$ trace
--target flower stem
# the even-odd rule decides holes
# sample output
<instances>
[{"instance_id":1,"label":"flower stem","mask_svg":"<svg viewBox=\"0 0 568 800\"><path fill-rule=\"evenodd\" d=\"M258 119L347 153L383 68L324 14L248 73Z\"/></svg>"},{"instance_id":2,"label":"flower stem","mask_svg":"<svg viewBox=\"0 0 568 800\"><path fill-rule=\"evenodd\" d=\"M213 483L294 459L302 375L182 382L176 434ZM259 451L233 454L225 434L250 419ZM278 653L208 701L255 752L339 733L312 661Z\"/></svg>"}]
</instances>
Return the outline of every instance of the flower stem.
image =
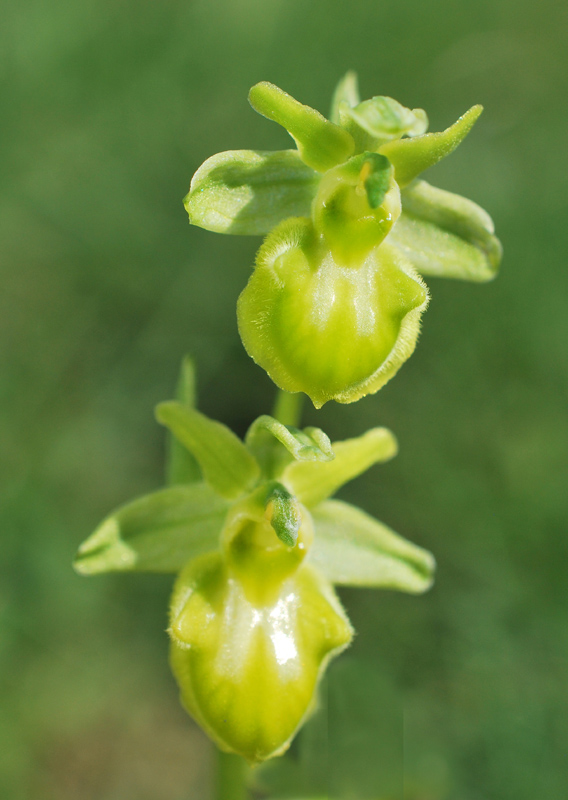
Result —
<instances>
[{"instance_id":1,"label":"flower stem","mask_svg":"<svg viewBox=\"0 0 568 800\"><path fill-rule=\"evenodd\" d=\"M298 393L290 393L282 390L278 390L278 394L274 405L273 416L281 423L288 426L299 427L300 423L304 394L300 392Z\"/></svg>"},{"instance_id":2,"label":"flower stem","mask_svg":"<svg viewBox=\"0 0 568 800\"><path fill-rule=\"evenodd\" d=\"M248 800L249 797L246 786L246 777L249 769L245 760L239 756L225 753L219 750L217 753L217 760L215 794L215 800Z\"/></svg>"}]
</instances>

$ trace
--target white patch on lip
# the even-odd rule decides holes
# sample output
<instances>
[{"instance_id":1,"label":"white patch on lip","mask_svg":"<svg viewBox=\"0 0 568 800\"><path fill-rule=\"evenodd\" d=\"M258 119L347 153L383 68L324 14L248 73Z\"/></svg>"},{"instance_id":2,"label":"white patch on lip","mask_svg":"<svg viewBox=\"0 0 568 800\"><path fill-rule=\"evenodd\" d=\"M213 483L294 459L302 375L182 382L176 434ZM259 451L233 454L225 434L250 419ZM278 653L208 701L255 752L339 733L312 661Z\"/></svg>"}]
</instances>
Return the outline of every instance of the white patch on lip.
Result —
<instances>
[{"instance_id":1,"label":"white patch on lip","mask_svg":"<svg viewBox=\"0 0 568 800\"><path fill-rule=\"evenodd\" d=\"M345 297L348 296L354 313L357 332L362 336L370 336L374 333L375 321L375 312L370 299L374 298L375 284L375 277L377 266L373 258L368 258L359 268L341 267L336 265L329 253L323 260L319 268L313 275L310 289L312 296L312 307L310 318L316 326L323 328L327 324L337 299L336 289L340 286L340 295L345 306Z\"/></svg>"},{"instance_id":2,"label":"white patch on lip","mask_svg":"<svg viewBox=\"0 0 568 800\"><path fill-rule=\"evenodd\" d=\"M223 630L220 634L221 645L216 656L215 669L220 672L233 677L246 668L251 651L252 642L259 633L271 642L272 657L280 667L287 665L286 672L288 679L296 675L296 671L300 668L295 629L297 618L298 597L293 591L282 597L272 606L264 607L256 607L247 600L241 586L235 581L230 581L230 590L224 610Z\"/></svg>"}]
</instances>

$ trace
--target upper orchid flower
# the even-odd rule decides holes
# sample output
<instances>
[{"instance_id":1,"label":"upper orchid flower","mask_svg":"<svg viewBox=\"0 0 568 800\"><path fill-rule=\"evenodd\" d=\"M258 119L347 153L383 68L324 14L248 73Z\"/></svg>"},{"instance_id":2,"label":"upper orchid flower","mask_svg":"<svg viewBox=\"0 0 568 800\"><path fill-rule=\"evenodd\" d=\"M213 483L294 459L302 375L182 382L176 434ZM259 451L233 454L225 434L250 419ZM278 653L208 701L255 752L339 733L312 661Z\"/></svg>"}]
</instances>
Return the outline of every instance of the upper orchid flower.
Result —
<instances>
[{"instance_id":1,"label":"upper orchid flower","mask_svg":"<svg viewBox=\"0 0 568 800\"><path fill-rule=\"evenodd\" d=\"M238 303L239 330L247 351L283 390L308 393L317 408L330 399L348 403L379 390L395 373L415 349L422 314L428 304L428 291L421 274L484 281L495 276L502 252L489 217L476 203L426 184L418 175L451 153L467 135L483 109L476 105L441 133L426 133L428 121L424 110L405 108L390 97L376 97L360 103L355 76L349 72L335 91L330 121L268 82L253 86L248 99L258 112L286 127L298 149L281 151L230 151L210 157L195 173L185 202L191 223L216 232L267 236L258 253L256 267Z\"/></svg>"}]
</instances>

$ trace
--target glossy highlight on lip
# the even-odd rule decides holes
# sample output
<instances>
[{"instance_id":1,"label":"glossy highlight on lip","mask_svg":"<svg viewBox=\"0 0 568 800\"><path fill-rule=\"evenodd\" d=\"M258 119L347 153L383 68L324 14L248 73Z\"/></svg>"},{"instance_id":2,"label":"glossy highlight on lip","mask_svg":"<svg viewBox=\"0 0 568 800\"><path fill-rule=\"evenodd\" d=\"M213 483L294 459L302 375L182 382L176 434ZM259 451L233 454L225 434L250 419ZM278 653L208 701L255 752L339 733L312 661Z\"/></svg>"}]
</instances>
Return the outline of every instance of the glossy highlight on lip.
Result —
<instances>
[{"instance_id":1,"label":"glossy highlight on lip","mask_svg":"<svg viewBox=\"0 0 568 800\"><path fill-rule=\"evenodd\" d=\"M264 593L247 591L238 578L231 576L230 555L218 551L201 557L190 563L181 573L174 588L169 631L171 640L171 666L180 686L182 699L189 712L223 748L242 754L252 762L269 758L285 749L309 710L317 683L328 661L348 645L352 636L351 626L329 582L311 566L298 562L295 569L282 580L274 598L266 603ZM275 581L275 574L258 574L252 579L262 582Z\"/></svg>"}]
</instances>

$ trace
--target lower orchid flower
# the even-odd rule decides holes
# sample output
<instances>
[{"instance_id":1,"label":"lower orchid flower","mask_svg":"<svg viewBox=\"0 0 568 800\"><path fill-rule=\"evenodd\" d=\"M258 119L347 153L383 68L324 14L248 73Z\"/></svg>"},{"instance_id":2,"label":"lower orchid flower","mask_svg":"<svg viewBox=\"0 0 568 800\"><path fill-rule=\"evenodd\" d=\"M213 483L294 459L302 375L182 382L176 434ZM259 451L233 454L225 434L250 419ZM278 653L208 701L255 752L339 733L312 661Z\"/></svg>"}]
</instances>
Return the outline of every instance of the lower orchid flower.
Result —
<instances>
[{"instance_id":1,"label":"lower orchid flower","mask_svg":"<svg viewBox=\"0 0 568 800\"><path fill-rule=\"evenodd\" d=\"M315 706L318 684L329 661L349 645L353 630L332 585L382 587L420 594L432 584L434 558L351 504L329 498L339 487L375 464L395 456L397 444L389 430L376 427L360 437L331 444L327 436L317 428L296 429L266 415L255 420L242 443L227 427L211 420L186 403L175 401L159 404L156 416L175 436L181 482L129 503L108 517L79 549L74 568L83 575L114 571L178 572L170 607L171 665L187 710L222 750L240 754L253 764L282 753Z\"/></svg>"}]
</instances>

